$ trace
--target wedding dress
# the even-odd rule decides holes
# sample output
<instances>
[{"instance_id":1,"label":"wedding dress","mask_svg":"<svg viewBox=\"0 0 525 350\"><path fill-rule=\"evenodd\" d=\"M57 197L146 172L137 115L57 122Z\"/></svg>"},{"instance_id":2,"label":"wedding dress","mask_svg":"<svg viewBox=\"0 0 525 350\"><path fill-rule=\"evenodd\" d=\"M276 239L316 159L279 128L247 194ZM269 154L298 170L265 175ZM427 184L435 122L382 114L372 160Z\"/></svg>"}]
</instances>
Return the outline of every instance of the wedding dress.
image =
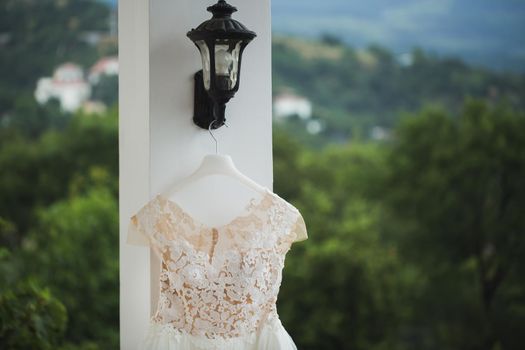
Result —
<instances>
[{"instance_id":1,"label":"wedding dress","mask_svg":"<svg viewBox=\"0 0 525 350\"><path fill-rule=\"evenodd\" d=\"M281 323L276 308L277 297L281 283L285 257L293 242L307 239L305 223L298 209L267 188L262 195L249 201L241 214L225 225L211 227L198 222L175 202L161 195L157 196L140 209L131 219L128 240L130 244L150 245L161 260L159 301L146 337L139 349L158 350L195 350L200 349L249 350L297 350L296 345Z\"/></svg>"}]
</instances>

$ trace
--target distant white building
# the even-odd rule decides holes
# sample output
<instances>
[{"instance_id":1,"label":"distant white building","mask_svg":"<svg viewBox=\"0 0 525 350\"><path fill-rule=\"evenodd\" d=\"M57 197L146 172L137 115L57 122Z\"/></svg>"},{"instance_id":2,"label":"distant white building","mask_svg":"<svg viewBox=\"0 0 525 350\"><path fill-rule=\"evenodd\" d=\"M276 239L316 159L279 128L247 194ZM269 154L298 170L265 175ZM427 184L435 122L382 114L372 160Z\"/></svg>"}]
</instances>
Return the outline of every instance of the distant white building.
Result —
<instances>
[{"instance_id":1,"label":"distant white building","mask_svg":"<svg viewBox=\"0 0 525 350\"><path fill-rule=\"evenodd\" d=\"M307 119L311 118L312 114L312 104L307 98L288 93L287 93L276 96L274 99L273 106L274 114L276 118L283 118L290 117L296 115L303 119Z\"/></svg>"},{"instance_id":2,"label":"distant white building","mask_svg":"<svg viewBox=\"0 0 525 350\"><path fill-rule=\"evenodd\" d=\"M105 104L101 102L97 101L91 101L91 100L83 103L81 109L84 114L91 115L103 115L107 110L107 108Z\"/></svg>"},{"instance_id":3,"label":"distant white building","mask_svg":"<svg viewBox=\"0 0 525 350\"><path fill-rule=\"evenodd\" d=\"M308 120L306 124L306 129L308 133L313 134L319 134L322 130L323 132L324 127L322 122L318 120L312 119L313 120Z\"/></svg>"},{"instance_id":4,"label":"distant white building","mask_svg":"<svg viewBox=\"0 0 525 350\"><path fill-rule=\"evenodd\" d=\"M101 59L94 64L90 70L88 77L88 81L93 85L95 85L99 83L102 76L106 75L107 76L114 76L118 75L119 69L118 57L110 56L112 57L105 57Z\"/></svg>"},{"instance_id":5,"label":"distant white building","mask_svg":"<svg viewBox=\"0 0 525 350\"><path fill-rule=\"evenodd\" d=\"M408 52L398 55L397 59L399 63L404 67L410 67L414 62L414 58L412 53Z\"/></svg>"},{"instance_id":6,"label":"distant white building","mask_svg":"<svg viewBox=\"0 0 525 350\"><path fill-rule=\"evenodd\" d=\"M35 97L38 103L43 104L47 103L51 99L56 98L60 103L62 110L69 112L75 112L83 103L89 99L91 92L91 87L84 79L83 71L80 66L72 63L64 63L55 69L53 77L45 77L38 80L35 92Z\"/></svg>"},{"instance_id":7,"label":"distant white building","mask_svg":"<svg viewBox=\"0 0 525 350\"><path fill-rule=\"evenodd\" d=\"M374 140L385 140L389 138L390 137L390 133L389 130L383 127L379 126L374 126L370 131L370 138Z\"/></svg>"}]
</instances>

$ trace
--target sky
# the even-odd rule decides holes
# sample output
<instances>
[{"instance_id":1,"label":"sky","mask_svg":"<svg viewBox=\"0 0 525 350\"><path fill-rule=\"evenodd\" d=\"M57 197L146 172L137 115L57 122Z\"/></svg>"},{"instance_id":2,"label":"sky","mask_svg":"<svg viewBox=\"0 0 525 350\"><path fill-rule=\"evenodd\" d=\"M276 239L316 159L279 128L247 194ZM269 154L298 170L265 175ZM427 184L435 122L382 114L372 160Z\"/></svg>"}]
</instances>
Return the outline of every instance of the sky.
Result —
<instances>
[{"instance_id":1,"label":"sky","mask_svg":"<svg viewBox=\"0 0 525 350\"><path fill-rule=\"evenodd\" d=\"M442 55L460 57L470 62L486 65L496 68L525 71L525 0L369 0L365 1L349 0L272 0L272 28L275 33L314 37L327 33L337 36L346 42L359 47L377 44L384 46L400 54L417 47Z\"/></svg>"},{"instance_id":2,"label":"sky","mask_svg":"<svg viewBox=\"0 0 525 350\"><path fill-rule=\"evenodd\" d=\"M324 34L331 34L356 47L365 47L372 44L377 44L385 47L397 54L403 54L417 47L442 56L459 57L471 63L498 69L525 72L525 0L334 0L271 0L272 8L272 29L275 34L316 38ZM243 0L228 0L233 5L241 5ZM118 0L99 0L115 5ZM210 0L212 5L216 0Z\"/></svg>"}]
</instances>

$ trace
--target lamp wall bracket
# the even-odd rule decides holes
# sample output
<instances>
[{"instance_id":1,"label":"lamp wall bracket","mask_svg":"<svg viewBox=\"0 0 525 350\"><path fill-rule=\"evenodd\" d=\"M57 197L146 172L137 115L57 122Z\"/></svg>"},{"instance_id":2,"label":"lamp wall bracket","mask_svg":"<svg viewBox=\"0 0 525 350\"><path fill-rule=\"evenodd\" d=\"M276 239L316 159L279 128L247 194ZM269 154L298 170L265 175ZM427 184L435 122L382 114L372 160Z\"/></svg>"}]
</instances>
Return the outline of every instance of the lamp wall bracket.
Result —
<instances>
[{"instance_id":1,"label":"lamp wall bracket","mask_svg":"<svg viewBox=\"0 0 525 350\"><path fill-rule=\"evenodd\" d=\"M226 120L225 115L225 103L215 103L208 93L205 89L203 79L203 71L201 70L194 74L194 109L193 122L201 128L208 130L212 121L217 121L210 127L213 129L217 129L224 125Z\"/></svg>"}]
</instances>

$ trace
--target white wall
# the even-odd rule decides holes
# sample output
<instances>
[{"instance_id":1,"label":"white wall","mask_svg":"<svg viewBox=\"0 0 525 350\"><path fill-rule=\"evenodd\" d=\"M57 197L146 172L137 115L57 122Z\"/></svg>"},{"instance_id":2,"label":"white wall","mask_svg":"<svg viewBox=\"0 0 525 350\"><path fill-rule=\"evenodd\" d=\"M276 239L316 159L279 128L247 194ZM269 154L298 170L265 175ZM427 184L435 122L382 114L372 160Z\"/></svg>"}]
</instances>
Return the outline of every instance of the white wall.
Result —
<instances>
[{"instance_id":1,"label":"white wall","mask_svg":"<svg viewBox=\"0 0 525 350\"><path fill-rule=\"evenodd\" d=\"M155 308L158 290L158 262L146 249L127 245L125 241L130 216L151 198L171 184L191 173L198 165L205 154L214 153L214 144L208 132L195 126L192 121L193 109L193 75L200 67L200 57L197 49L186 36L186 32L211 16L205 9L216 1L208 0L150 0L148 5L145 0L120 0L119 5L120 115L120 289L121 349L133 349L145 332L150 314ZM234 17L256 32L258 37L245 49L239 91L227 106L226 115L229 128L223 127L214 133L219 140L219 152L231 155L239 170L263 185L272 188L271 113L271 25L269 0L233 0L229 3L239 8ZM196 202L205 200L206 192L202 191Z\"/></svg>"}]
</instances>

